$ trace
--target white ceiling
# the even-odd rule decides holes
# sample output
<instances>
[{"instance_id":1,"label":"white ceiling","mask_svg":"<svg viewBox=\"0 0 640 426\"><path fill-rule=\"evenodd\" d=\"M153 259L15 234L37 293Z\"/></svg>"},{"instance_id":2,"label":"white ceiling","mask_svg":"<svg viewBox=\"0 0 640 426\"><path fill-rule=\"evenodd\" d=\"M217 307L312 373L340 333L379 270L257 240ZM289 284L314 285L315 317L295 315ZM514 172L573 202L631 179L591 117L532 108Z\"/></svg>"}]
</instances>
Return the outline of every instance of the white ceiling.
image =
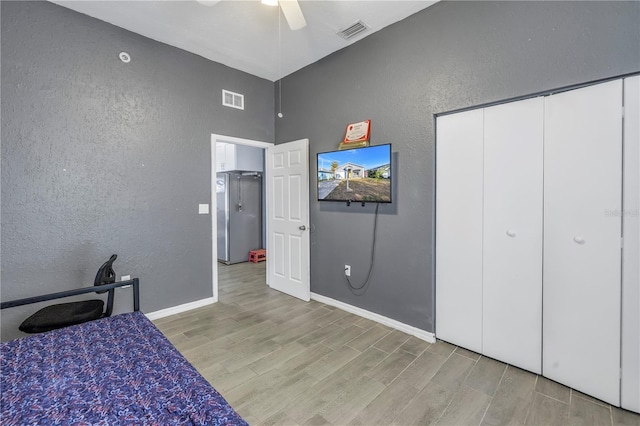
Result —
<instances>
[{"instance_id":1,"label":"white ceiling","mask_svg":"<svg viewBox=\"0 0 640 426\"><path fill-rule=\"evenodd\" d=\"M409 1L362 0L358 1L324 0L320 1L300 0L300 7L307 22L307 27L292 32L278 8L262 5L259 0L224 0L210 7L190 0L174 1L152 0L130 1L90 0L73 0L69 1L49 0L55 3L153 39L202 56L206 58L269 80L274 81L306 66L393 23L403 19L435 3L427 0ZM370 29L347 41L335 34L359 20L363 21ZM279 60L279 45L281 45L281 60Z\"/></svg>"}]
</instances>

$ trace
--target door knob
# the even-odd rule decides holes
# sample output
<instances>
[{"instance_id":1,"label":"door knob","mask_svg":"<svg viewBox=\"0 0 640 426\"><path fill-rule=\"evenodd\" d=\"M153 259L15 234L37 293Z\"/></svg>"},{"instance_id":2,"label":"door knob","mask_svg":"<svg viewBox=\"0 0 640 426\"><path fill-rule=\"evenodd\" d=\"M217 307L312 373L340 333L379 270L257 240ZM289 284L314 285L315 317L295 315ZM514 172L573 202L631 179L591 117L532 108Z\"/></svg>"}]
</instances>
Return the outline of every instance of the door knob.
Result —
<instances>
[{"instance_id":1,"label":"door knob","mask_svg":"<svg viewBox=\"0 0 640 426\"><path fill-rule=\"evenodd\" d=\"M302 231L306 230L306 226L305 225L301 225L300 227L299 225L299 230L303 230Z\"/></svg>"},{"instance_id":2,"label":"door knob","mask_svg":"<svg viewBox=\"0 0 640 426\"><path fill-rule=\"evenodd\" d=\"M509 237L514 238L515 238L516 234L517 233L513 230L507 230L506 233Z\"/></svg>"},{"instance_id":3,"label":"door knob","mask_svg":"<svg viewBox=\"0 0 640 426\"><path fill-rule=\"evenodd\" d=\"M577 236L573 238L574 242L581 245L585 244L585 239L579 236Z\"/></svg>"}]
</instances>

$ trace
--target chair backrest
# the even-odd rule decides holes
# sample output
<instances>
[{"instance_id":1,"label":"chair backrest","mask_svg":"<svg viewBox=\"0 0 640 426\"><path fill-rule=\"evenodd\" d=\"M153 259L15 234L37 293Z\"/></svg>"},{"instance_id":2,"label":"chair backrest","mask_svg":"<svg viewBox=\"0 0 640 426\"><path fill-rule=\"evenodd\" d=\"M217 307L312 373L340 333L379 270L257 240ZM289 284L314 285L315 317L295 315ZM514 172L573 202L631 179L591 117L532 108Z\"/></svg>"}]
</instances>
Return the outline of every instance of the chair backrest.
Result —
<instances>
[{"instance_id":1,"label":"chair backrest","mask_svg":"<svg viewBox=\"0 0 640 426\"><path fill-rule=\"evenodd\" d=\"M117 254L113 254L108 261L103 264L99 269L96 275L94 282L94 286L99 286L114 283L116 280L116 275L114 271L112 266L114 262L117 258ZM103 291L97 291L99 294L107 292L108 290Z\"/></svg>"}]
</instances>

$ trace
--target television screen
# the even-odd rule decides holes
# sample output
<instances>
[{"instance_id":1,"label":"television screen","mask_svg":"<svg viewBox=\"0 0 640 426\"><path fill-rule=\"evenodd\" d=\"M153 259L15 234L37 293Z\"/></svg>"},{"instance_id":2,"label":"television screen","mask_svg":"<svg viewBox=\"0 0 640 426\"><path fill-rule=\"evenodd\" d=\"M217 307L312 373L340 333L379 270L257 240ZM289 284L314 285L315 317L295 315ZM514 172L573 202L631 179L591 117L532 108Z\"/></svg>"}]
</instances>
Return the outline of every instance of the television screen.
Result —
<instances>
[{"instance_id":1,"label":"television screen","mask_svg":"<svg viewBox=\"0 0 640 426\"><path fill-rule=\"evenodd\" d=\"M319 201L337 201L391 203L391 183L392 179L391 162L391 144L380 145L367 147L321 153L317 155L317 167L318 183L317 192Z\"/></svg>"}]
</instances>

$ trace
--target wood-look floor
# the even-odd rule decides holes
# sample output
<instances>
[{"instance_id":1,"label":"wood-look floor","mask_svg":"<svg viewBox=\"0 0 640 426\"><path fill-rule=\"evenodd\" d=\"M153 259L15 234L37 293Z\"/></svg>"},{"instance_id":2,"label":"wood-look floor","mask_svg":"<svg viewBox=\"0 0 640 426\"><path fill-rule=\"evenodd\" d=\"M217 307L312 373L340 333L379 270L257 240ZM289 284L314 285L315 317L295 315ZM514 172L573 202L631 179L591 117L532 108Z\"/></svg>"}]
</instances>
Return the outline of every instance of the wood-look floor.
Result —
<instances>
[{"instance_id":1,"label":"wood-look floor","mask_svg":"<svg viewBox=\"0 0 640 426\"><path fill-rule=\"evenodd\" d=\"M515 424L542 425L640 425L640 416L614 407L544 378L444 342L431 344L390 328L314 301L306 303L272 290L265 285L265 262L258 264L246 263L229 266L219 265L219 303L155 321L155 323L179 350L251 425L420 425L425 424L452 425L492 425Z\"/></svg>"}]
</instances>

